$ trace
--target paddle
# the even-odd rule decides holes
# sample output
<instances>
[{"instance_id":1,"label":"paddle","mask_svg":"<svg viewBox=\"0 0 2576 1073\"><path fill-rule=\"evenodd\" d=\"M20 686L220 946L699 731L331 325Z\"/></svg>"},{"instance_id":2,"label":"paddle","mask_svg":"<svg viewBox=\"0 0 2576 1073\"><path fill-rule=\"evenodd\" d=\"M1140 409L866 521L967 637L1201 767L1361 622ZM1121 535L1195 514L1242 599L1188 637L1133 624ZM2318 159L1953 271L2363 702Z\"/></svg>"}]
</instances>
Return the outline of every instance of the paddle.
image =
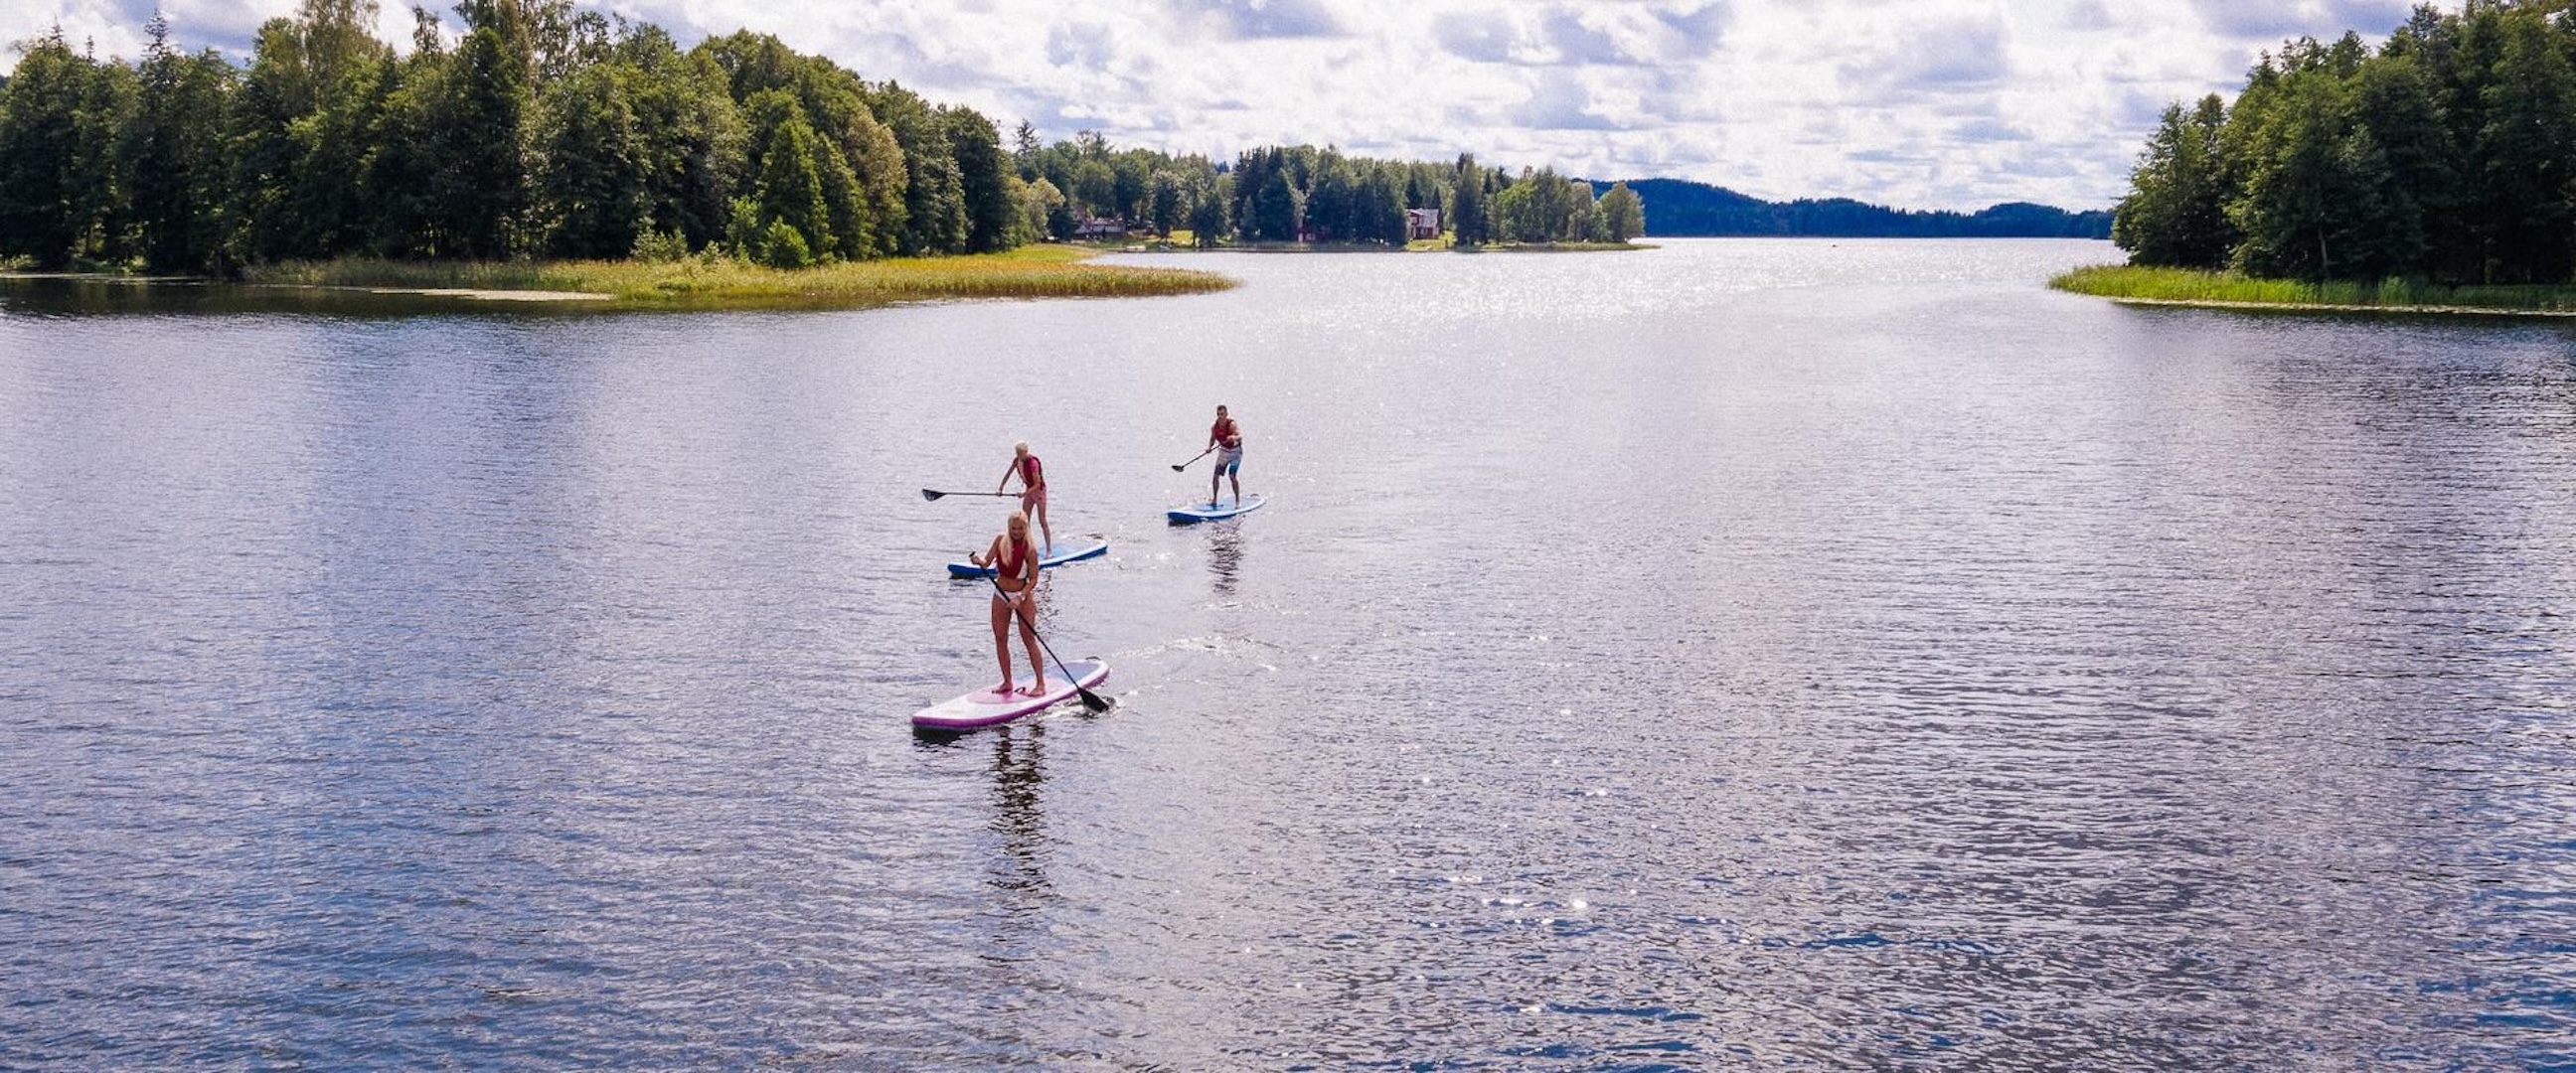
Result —
<instances>
[{"instance_id":1,"label":"paddle","mask_svg":"<svg viewBox=\"0 0 2576 1073\"><path fill-rule=\"evenodd\" d=\"M1184 471L1187 467L1215 450L1214 444L1207 449L1183 464L1174 464L1171 468L1177 472Z\"/></svg>"},{"instance_id":2,"label":"paddle","mask_svg":"<svg viewBox=\"0 0 2576 1073\"><path fill-rule=\"evenodd\" d=\"M1001 589L996 576L988 574L987 579L1013 609L1015 617L1021 619L1066 680L1074 684L1082 704L1087 710L1096 714L1107 711L1111 703L1079 684L1078 678L1072 675L1036 628L1033 618L1018 601L1013 600L1010 593Z\"/></svg>"},{"instance_id":3,"label":"paddle","mask_svg":"<svg viewBox=\"0 0 2576 1073\"><path fill-rule=\"evenodd\" d=\"M949 496L1017 497L1018 493L1000 492L989 493L979 492L960 492L940 491L925 488L920 491L926 501L936 501L944 497Z\"/></svg>"}]
</instances>

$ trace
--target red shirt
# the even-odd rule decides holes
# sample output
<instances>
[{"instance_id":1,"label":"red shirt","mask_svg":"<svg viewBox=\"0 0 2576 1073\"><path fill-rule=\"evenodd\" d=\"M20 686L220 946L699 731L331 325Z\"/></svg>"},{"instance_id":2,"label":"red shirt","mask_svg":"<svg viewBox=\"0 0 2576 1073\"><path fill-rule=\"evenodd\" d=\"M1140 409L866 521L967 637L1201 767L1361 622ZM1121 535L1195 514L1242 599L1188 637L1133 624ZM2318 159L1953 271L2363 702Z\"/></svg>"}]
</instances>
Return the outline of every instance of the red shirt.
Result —
<instances>
[{"instance_id":1,"label":"red shirt","mask_svg":"<svg viewBox=\"0 0 2576 1073\"><path fill-rule=\"evenodd\" d=\"M1232 449L1239 446L1240 436L1234 420L1230 417L1213 423L1211 430L1211 438L1220 445Z\"/></svg>"},{"instance_id":2,"label":"red shirt","mask_svg":"<svg viewBox=\"0 0 2576 1073\"><path fill-rule=\"evenodd\" d=\"M1035 490L1043 487L1042 464L1037 456L1031 454L1020 458L1018 466L1025 490Z\"/></svg>"}]
</instances>

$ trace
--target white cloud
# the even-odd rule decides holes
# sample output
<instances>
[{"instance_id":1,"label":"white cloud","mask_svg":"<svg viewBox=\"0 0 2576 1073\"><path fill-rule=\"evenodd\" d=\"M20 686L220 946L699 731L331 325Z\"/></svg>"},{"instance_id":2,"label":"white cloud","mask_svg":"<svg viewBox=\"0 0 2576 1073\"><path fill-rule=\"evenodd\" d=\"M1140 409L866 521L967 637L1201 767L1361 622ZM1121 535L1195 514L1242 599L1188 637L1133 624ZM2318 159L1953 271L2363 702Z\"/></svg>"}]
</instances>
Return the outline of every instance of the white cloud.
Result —
<instances>
[{"instance_id":1,"label":"white cloud","mask_svg":"<svg viewBox=\"0 0 2576 1073\"><path fill-rule=\"evenodd\" d=\"M685 43L742 28L775 34L799 50L824 54L871 79L892 78L935 99L970 104L1007 128L1025 117L1051 138L1097 128L1118 143L1224 156L1268 142L1330 142L1355 152L1440 159L1471 150L1487 163L1538 166L1600 178L1663 175L1713 181L1766 197L1851 196L1915 207L1974 208L2005 199L2100 207L2119 196L2142 137L2166 102L2238 89L2254 56L2291 35L2384 34L2406 18L2408 0L1423 0L1401 5L1368 0L859 0L810 5L758 0L576 0L583 5L662 25ZM0 39L22 40L55 25L106 55L137 55L155 0L3 0ZM183 47L216 46L240 57L260 20L292 12L295 0L161 0ZM387 40L408 41L407 4L380 12Z\"/></svg>"}]
</instances>

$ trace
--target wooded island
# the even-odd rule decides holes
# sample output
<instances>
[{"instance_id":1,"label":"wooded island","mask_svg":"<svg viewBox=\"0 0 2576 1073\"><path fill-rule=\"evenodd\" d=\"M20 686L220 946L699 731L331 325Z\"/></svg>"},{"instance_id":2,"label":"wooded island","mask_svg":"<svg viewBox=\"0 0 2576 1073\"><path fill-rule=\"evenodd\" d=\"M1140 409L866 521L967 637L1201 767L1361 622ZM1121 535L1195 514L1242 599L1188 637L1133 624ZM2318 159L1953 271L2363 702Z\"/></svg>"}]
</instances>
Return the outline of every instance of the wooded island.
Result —
<instances>
[{"instance_id":1,"label":"wooded island","mask_svg":"<svg viewBox=\"0 0 2576 1073\"><path fill-rule=\"evenodd\" d=\"M2217 95L2166 110L2134 173L2132 191L2118 206L2112 239L2131 254L2130 268L2082 271L2059 280L2063 288L2122 297L2193 301L2576 310L2576 17L2562 0L2472 0L2457 14L2423 5L2375 51L2351 32L2331 44L2304 38L2262 58L2233 105Z\"/></svg>"}]
</instances>

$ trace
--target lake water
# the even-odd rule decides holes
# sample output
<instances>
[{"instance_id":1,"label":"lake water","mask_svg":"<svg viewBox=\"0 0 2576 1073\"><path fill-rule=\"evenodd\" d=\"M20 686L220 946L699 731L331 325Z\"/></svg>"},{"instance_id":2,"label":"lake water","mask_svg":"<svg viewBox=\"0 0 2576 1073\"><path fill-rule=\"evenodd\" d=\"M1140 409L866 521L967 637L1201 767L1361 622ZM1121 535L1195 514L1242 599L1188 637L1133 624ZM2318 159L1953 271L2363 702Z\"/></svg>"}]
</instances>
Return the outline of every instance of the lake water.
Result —
<instances>
[{"instance_id":1,"label":"lake water","mask_svg":"<svg viewBox=\"0 0 2576 1073\"><path fill-rule=\"evenodd\" d=\"M2576 326L2564 322L2311 317L2129 308L2043 289L2053 271L2117 254L2074 242L1678 241L1617 256L1137 256L1237 275L1244 287L1208 297L682 316L242 303L20 283L0 291L0 1057L14 1068L1492 1068L2576 1068ZM915 737L910 712L994 678L984 590L940 569L999 528L1000 501L917 494L990 488L1023 438L1046 460L1061 531L1104 535L1112 551L1046 581L1044 632L1064 657L1107 656L1117 705L955 738ZM1160 511L1206 491L1197 452L1219 401L1243 421L1246 485L1273 505L1236 524L1170 529Z\"/></svg>"}]
</instances>

